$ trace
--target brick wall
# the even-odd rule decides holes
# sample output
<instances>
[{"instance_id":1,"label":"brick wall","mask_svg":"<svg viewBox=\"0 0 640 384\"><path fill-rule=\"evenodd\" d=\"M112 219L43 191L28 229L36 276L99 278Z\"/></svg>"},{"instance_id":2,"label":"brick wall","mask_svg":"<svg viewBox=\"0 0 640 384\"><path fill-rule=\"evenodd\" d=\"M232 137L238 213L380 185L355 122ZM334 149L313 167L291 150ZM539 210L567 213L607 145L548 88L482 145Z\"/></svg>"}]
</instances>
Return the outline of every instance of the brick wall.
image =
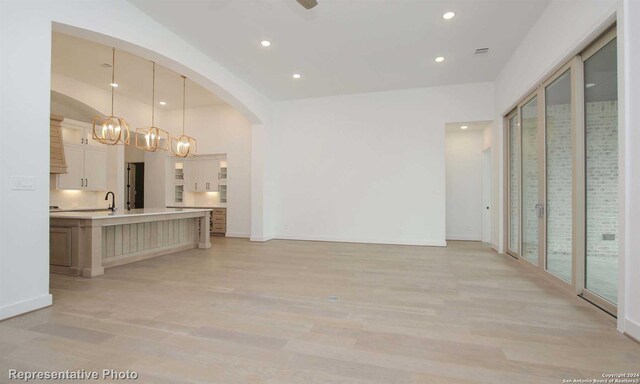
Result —
<instances>
[{"instance_id":1,"label":"brick wall","mask_svg":"<svg viewBox=\"0 0 640 384\"><path fill-rule=\"evenodd\" d=\"M587 123L586 134L587 156L586 162L587 196L587 252L590 257L609 259L617 259L617 188L618 184L617 123L617 101L589 103L586 105ZM547 106L547 247L550 267L555 263L571 263L572 183L570 105L565 105ZM523 256L531 260L537 260L536 248L533 244L537 237L537 227L538 223L534 207L538 199L538 171L537 167L538 155L536 146L537 136L535 110L524 110L522 135L523 177L523 191L522 202L526 212L523 213ZM511 191L512 206L518 207L517 194ZM517 224L512 221L511 234L517 233ZM556 264L557 272L568 269L564 265ZM517 169L511 167L512 180L517 176ZM517 181L512 181L511 188L517 188Z\"/></svg>"},{"instance_id":2,"label":"brick wall","mask_svg":"<svg viewBox=\"0 0 640 384\"><path fill-rule=\"evenodd\" d=\"M618 228L617 224L618 208L617 194L618 190L618 168L617 101L588 103L586 107L586 188L587 245L587 256L592 257L598 257L612 259L617 259L617 238ZM614 235L615 239L604 239L603 235Z\"/></svg>"}]
</instances>

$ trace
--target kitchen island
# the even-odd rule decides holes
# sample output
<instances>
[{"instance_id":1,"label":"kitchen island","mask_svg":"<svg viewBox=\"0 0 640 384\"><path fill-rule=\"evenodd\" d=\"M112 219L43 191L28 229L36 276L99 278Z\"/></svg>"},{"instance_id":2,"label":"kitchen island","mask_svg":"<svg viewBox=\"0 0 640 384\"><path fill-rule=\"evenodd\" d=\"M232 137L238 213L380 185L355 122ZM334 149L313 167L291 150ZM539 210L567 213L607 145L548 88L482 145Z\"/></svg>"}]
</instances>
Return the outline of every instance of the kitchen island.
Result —
<instances>
[{"instance_id":1,"label":"kitchen island","mask_svg":"<svg viewBox=\"0 0 640 384\"><path fill-rule=\"evenodd\" d=\"M209 232L211 209L137 209L118 212L50 212L50 272L87 277L102 275L105 268L121 265L159 256L195 248L211 248Z\"/></svg>"}]
</instances>

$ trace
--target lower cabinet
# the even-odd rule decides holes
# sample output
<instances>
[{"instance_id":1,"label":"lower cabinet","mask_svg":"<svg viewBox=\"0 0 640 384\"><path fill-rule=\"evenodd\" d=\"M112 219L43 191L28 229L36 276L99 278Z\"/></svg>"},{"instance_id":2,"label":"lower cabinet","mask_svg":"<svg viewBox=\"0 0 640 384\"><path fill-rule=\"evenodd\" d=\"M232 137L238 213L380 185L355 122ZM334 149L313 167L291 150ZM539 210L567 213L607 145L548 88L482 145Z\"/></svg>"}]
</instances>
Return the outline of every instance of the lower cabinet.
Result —
<instances>
[{"instance_id":1,"label":"lower cabinet","mask_svg":"<svg viewBox=\"0 0 640 384\"><path fill-rule=\"evenodd\" d=\"M226 208L214 208L212 214L210 218L210 232L213 234L220 234L224 235L226 232Z\"/></svg>"},{"instance_id":2,"label":"lower cabinet","mask_svg":"<svg viewBox=\"0 0 640 384\"><path fill-rule=\"evenodd\" d=\"M72 228L64 227L50 227L50 265L70 267L72 262Z\"/></svg>"}]
</instances>

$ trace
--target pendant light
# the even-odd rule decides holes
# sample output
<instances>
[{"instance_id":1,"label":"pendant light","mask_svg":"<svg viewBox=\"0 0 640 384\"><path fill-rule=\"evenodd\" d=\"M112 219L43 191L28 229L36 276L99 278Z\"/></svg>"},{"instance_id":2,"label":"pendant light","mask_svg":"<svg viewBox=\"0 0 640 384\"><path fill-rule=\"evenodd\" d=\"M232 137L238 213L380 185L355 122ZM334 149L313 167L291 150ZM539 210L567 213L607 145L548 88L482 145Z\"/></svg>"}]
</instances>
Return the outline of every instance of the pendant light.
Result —
<instances>
[{"instance_id":1,"label":"pendant light","mask_svg":"<svg viewBox=\"0 0 640 384\"><path fill-rule=\"evenodd\" d=\"M115 81L115 48L112 48L112 64L111 93L111 115L104 117L95 117L93 123L93 139L103 144L110 145L125 144L129 144L130 140L130 133L129 126L123 118L114 116L114 95L117 84Z\"/></svg>"},{"instance_id":2,"label":"pendant light","mask_svg":"<svg viewBox=\"0 0 640 384\"><path fill-rule=\"evenodd\" d=\"M148 152L155 152L158 150L162 150L167 151L169 148L169 136L168 132L155 126L155 67L156 63L152 61L152 103L151 126L148 128L140 128L136 129L136 147Z\"/></svg>"},{"instance_id":3,"label":"pendant light","mask_svg":"<svg viewBox=\"0 0 640 384\"><path fill-rule=\"evenodd\" d=\"M197 150L196 141L193 137L184 134L185 123L186 103L185 104L186 96L186 77L182 75L183 81L183 108L182 131L182 135L178 137L171 137L171 143L170 147L173 155L182 158L195 155Z\"/></svg>"}]
</instances>

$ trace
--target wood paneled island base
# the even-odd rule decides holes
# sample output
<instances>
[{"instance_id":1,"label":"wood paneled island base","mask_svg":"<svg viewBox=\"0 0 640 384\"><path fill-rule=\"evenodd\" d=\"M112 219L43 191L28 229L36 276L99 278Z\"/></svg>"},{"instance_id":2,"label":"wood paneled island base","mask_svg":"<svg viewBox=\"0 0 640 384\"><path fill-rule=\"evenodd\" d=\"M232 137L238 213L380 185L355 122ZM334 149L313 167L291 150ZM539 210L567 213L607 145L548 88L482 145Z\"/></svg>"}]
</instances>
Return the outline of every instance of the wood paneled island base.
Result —
<instances>
[{"instance_id":1,"label":"wood paneled island base","mask_svg":"<svg viewBox=\"0 0 640 384\"><path fill-rule=\"evenodd\" d=\"M50 215L50 272L76 276L91 277L105 274L103 269L194 248L211 248L209 230L211 209L138 209L121 212L55 212Z\"/></svg>"}]
</instances>

